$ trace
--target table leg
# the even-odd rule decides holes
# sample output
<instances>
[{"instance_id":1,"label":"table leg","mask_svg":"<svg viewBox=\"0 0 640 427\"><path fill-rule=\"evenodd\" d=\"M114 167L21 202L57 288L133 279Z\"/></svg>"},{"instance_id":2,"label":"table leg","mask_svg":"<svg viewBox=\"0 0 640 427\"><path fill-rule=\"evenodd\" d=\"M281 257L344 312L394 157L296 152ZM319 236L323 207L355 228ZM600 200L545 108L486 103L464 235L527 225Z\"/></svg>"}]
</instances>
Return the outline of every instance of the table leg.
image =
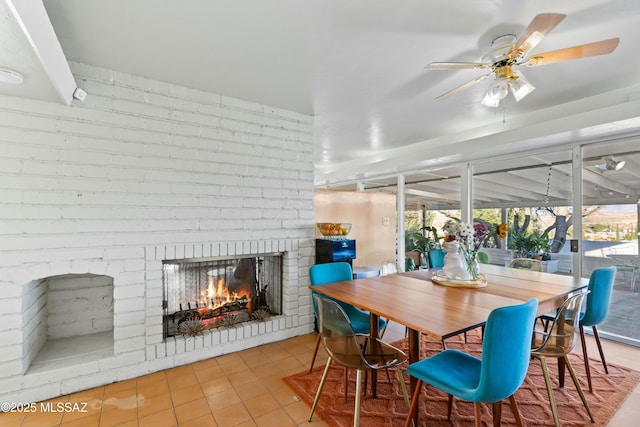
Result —
<instances>
[{"instance_id":1,"label":"table leg","mask_svg":"<svg viewBox=\"0 0 640 427\"><path fill-rule=\"evenodd\" d=\"M370 336L372 340L378 339L379 331L379 316L370 312ZM375 399L377 396L377 370L373 369L371 371L372 391L372 395Z\"/></svg>"},{"instance_id":2,"label":"table leg","mask_svg":"<svg viewBox=\"0 0 640 427\"><path fill-rule=\"evenodd\" d=\"M409 364L417 362L420 358L420 332L409 328L408 331L408 348ZM410 396L413 396L414 390L416 389L418 382L417 378L409 375L410 383ZM414 412L413 417L414 425L417 425L418 421L418 411Z\"/></svg>"}]
</instances>

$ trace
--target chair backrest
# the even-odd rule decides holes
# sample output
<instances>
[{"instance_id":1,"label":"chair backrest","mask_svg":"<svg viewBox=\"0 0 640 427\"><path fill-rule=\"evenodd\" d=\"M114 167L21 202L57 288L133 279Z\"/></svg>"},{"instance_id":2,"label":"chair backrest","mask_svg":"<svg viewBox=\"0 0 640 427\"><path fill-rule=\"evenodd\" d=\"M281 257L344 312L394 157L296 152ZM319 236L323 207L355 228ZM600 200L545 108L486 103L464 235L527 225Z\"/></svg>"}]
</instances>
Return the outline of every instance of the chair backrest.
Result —
<instances>
[{"instance_id":1,"label":"chair backrest","mask_svg":"<svg viewBox=\"0 0 640 427\"><path fill-rule=\"evenodd\" d=\"M393 262L387 261L389 262L383 262L381 270L381 275L383 275L394 274L398 272L396 264Z\"/></svg>"},{"instance_id":2,"label":"chair backrest","mask_svg":"<svg viewBox=\"0 0 640 427\"><path fill-rule=\"evenodd\" d=\"M478 252L477 254L477 258L480 263L484 264L488 264L489 262L489 255L485 252Z\"/></svg>"},{"instance_id":3,"label":"chair backrest","mask_svg":"<svg viewBox=\"0 0 640 427\"><path fill-rule=\"evenodd\" d=\"M318 329L325 349L331 358L343 365L356 368L361 366L363 362L360 347L347 315L342 308L333 300L314 294L313 299L318 311Z\"/></svg>"},{"instance_id":4,"label":"chair backrest","mask_svg":"<svg viewBox=\"0 0 640 427\"><path fill-rule=\"evenodd\" d=\"M353 277L352 269L350 264L346 262L332 262L334 263L315 264L310 269L310 281L311 285L318 285L340 281L347 280L351 280Z\"/></svg>"},{"instance_id":5,"label":"chair backrest","mask_svg":"<svg viewBox=\"0 0 640 427\"><path fill-rule=\"evenodd\" d=\"M587 287L575 292L566 299L558 310L552 324L548 327L546 331L536 330L533 335L532 350L532 354L539 354L558 357L568 354L573 348L575 344L579 328L578 327L581 310L587 295L590 292Z\"/></svg>"},{"instance_id":6,"label":"chair backrest","mask_svg":"<svg viewBox=\"0 0 640 427\"><path fill-rule=\"evenodd\" d=\"M520 387L526 376L530 360L531 336L538 305L537 299L533 298L528 301L519 305L503 307L492 310L486 323L483 337L481 374L475 397L472 401L497 402L510 396Z\"/></svg>"},{"instance_id":7,"label":"chair backrest","mask_svg":"<svg viewBox=\"0 0 640 427\"><path fill-rule=\"evenodd\" d=\"M433 250L429 250L428 254L429 262L429 266L431 269L436 268L440 268L444 266L444 262L445 252L441 249L431 249Z\"/></svg>"},{"instance_id":8,"label":"chair backrest","mask_svg":"<svg viewBox=\"0 0 640 427\"><path fill-rule=\"evenodd\" d=\"M617 270L615 266L595 269L590 276L588 288L590 292L587 296L586 306L582 317L579 323L584 326L590 326L597 325L606 319L609 309L613 287Z\"/></svg>"},{"instance_id":9,"label":"chair backrest","mask_svg":"<svg viewBox=\"0 0 640 427\"><path fill-rule=\"evenodd\" d=\"M526 258L516 258L510 262L509 266L510 268L530 270L531 271L537 271L542 272L542 267L541 262L538 260Z\"/></svg>"},{"instance_id":10,"label":"chair backrest","mask_svg":"<svg viewBox=\"0 0 640 427\"><path fill-rule=\"evenodd\" d=\"M326 263L313 265L310 269L310 281L311 285L318 285L347 280L352 280L353 278L352 268L350 264L346 262L334 262L332 263ZM316 318L318 318L318 311L315 303L315 299L312 298L312 305ZM312 297L314 294L312 291Z\"/></svg>"}]
</instances>

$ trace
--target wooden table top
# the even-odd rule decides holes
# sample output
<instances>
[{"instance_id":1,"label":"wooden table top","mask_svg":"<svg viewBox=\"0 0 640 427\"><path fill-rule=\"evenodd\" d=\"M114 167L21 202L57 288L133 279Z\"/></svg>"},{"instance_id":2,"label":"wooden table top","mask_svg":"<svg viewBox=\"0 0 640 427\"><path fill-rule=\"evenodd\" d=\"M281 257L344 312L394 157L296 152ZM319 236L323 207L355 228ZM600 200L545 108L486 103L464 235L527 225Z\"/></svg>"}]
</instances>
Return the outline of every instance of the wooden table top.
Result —
<instances>
[{"instance_id":1,"label":"wooden table top","mask_svg":"<svg viewBox=\"0 0 640 427\"><path fill-rule=\"evenodd\" d=\"M481 273L486 276L488 284L482 288L461 288L444 286L432 283L433 270L420 270L404 273L332 283L309 287L314 291L361 308L379 316L406 326L413 330L442 337L454 335L458 332L484 323L493 309L504 306L520 304L533 297L537 298L539 302L538 314L544 314L558 307L568 294L588 284L587 278L577 280L570 276L521 270L491 265L481 265Z\"/></svg>"}]
</instances>

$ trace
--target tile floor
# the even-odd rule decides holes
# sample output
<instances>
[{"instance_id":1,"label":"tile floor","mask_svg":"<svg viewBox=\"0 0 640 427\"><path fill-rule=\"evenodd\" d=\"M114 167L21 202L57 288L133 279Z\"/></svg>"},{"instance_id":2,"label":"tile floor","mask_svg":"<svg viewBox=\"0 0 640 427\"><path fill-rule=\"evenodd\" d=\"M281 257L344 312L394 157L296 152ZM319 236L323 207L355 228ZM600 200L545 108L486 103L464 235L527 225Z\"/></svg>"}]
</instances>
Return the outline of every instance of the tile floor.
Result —
<instances>
[{"instance_id":1,"label":"tile floor","mask_svg":"<svg viewBox=\"0 0 640 427\"><path fill-rule=\"evenodd\" d=\"M205 427L246 427L327 426L315 416L312 423L307 422L309 406L297 400L293 393L280 378L300 371L308 367L316 340L315 333L202 361L133 379L64 396L50 401L55 408L58 403L87 403L86 412L37 412L28 414L8 413L0 414L0 427L46 427L50 426L107 427L115 426L138 427L192 426ZM608 361L640 370L640 349L607 341L603 344ZM608 425L617 427L636 425L640 404L640 385L633 392ZM404 335L404 327L393 323L387 330L384 340L391 341ZM591 341L589 351L597 354L595 344ZM321 355L317 363L324 363L325 356Z\"/></svg>"}]
</instances>

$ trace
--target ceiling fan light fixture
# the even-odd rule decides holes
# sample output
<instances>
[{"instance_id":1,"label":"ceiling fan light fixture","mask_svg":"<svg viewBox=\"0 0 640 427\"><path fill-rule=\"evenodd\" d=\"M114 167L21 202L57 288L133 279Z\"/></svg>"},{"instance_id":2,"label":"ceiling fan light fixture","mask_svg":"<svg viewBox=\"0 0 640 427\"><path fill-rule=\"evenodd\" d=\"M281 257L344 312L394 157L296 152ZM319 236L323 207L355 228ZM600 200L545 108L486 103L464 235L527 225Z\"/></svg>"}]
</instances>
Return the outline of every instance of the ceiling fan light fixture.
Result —
<instances>
[{"instance_id":1,"label":"ceiling fan light fixture","mask_svg":"<svg viewBox=\"0 0 640 427\"><path fill-rule=\"evenodd\" d=\"M533 86L520 72L514 71L514 78L509 80L509 86L514 97L517 102L518 102L529 94L535 90L535 86Z\"/></svg>"},{"instance_id":2,"label":"ceiling fan light fixture","mask_svg":"<svg viewBox=\"0 0 640 427\"><path fill-rule=\"evenodd\" d=\"M497 108L501 100L507 96L509 91L509 87L508 80L504 78L498 78L489 88L482 101L481 100L482 105L489 107Z\"/></svg>"}]
</instances>

